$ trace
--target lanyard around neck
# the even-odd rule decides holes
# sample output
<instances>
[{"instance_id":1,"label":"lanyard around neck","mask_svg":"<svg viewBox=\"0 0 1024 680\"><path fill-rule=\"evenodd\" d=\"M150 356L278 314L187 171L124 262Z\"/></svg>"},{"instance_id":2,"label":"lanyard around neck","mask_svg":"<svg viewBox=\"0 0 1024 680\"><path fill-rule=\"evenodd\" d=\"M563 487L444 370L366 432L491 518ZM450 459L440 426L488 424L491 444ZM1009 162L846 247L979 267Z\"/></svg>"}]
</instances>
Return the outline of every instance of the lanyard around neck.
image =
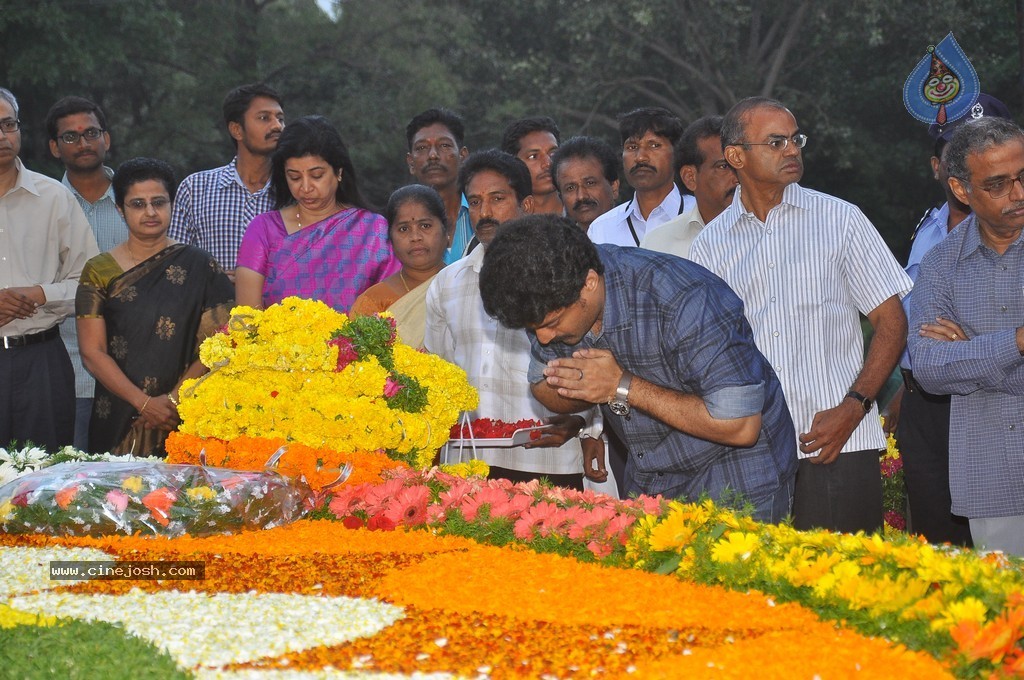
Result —
<instances>
[{"instance_id":1,"label":"lanyard around neck","mask_svg":"<svg viewBox=\"0 0 1024 680\"><path fill-rule=\"evenodd\" d=\"M640 241L631 218L631 214L627 214L627 224L636 246L640 246ZM682 195L680 195L680 201L677 216L682 214L684 206L684 201Z\"/></svg>"}]
</instances>

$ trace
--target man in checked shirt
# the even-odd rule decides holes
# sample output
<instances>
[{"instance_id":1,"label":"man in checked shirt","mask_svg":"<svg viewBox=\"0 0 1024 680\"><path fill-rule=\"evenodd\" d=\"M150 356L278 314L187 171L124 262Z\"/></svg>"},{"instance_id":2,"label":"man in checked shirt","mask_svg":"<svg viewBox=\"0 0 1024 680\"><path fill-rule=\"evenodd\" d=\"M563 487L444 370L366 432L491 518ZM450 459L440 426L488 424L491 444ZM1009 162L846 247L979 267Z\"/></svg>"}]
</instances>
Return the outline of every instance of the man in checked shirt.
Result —
<instances>
[{"instance_id":1,"label":"man in checked shirt","mask_svg":"<svg viewBox=\"0 0 1024 680\"><path fill-rule=\"evenodd\" d=\"M279 95L267 85L258 83L240 86L228 93L223 104L223 114L228 131L236 146L236 155L228 165L195 173L185 178L180 185L175 200L168 235L176 241L201 247L212 254L233 281L238 249L249 222L257 215L271 210L274 202L270 184L271 158L285 124Z\"/></svg>"},{"instance_id":2,"label":"man in checked shirt","mask_svg":"<svg viewBox=\"0 0 1024 680\"><path fill-rule=\"evenodd\" d=\"M1000 118L986 117L964 123L955 133L946 150L948 184L958 199L973 211L923 258L911 304L909 347L916 380L930 393L952 394L950 424L950 488L953 513L968 518L975 547L1024 556L1024 280L1024 140L1024 132L1015 122Z\"/></svg>"}]
</instances>

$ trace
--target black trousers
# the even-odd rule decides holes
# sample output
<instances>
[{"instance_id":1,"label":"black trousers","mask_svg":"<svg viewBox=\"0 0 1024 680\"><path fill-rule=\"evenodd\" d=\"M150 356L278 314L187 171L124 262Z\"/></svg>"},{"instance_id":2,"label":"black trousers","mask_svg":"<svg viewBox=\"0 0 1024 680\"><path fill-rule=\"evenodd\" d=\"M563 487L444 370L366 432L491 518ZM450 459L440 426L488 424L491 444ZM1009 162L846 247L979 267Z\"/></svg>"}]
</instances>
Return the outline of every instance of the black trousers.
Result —
<instances>
[{"instance_id":1,"label":"black trousers","mask_svg":"<svg viewBox=\"0 0 1024 680\"><path fill-rule=\"evenodd\" d=\"M934 395L921 391L917 385L909 386L902 399L897 434L899 448L902 455L910 512L911 530L926 537L929 542L936 543L948 542L969 547L973 546L968 519L952 514L949 481L949 439L950 397L946 395Z\"/></svg>"},{"instance_id":2,"label":"black trousers","mask_svg":"<svg viewBox=\"0 0 1024 680\"><path fill-rule=\"evenodd\" d=\"M53 452L73 442L75 415L75 397L74 374L70 359L62 340L58 336L50 340L29 346L6 349L0 348L0 447L6 447L16 440L21 447L29 442Z\"/></svg>"},{"instance_id":3,"label":"black trousers","mask_svg":"<svg viewBox=\"0 0 1024 680\"><path fill-rule=\"evenodd\" d=\"M793 527L803 530L819 528L843 532L855 532L859 530L870 532L881 529L883 522L880 452L876 449L841 453L837 460L830 464L815 464L806 459L799 460L793 503Z\"/></svg>"}]
</instances>

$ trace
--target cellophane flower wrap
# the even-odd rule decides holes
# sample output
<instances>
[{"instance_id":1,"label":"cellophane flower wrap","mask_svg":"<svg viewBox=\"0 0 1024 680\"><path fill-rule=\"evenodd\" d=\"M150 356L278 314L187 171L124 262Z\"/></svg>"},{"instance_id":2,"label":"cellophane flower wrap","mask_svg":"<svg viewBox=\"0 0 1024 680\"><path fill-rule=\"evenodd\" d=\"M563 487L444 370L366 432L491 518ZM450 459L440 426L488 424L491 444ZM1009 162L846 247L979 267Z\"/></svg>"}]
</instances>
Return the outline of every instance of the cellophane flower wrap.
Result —
<instances>
[{"instance_id":1,"label":"cellophane flower wrap","mask_svg":"<svg viewBox=\"0 0 1024 680\"><path fill-rule=\"evenodd\" d=\"M203 536L283 526L303 517L314 505L314 494L302 480L284 476L272 470L244 471L199 466L141 462L70 462L47 467L20 477L0 487L0 531L13 534L32 533L59 536L99 536L115 534L137 534L175 537L186 535Z\"/></svg>"},{"instance_id":2,"label":"cellophane flower wrap","mask_svg":"<svg viewBox=\"0 0 1024 680\"><path fill-rule=\"evenodd\" d=\"M202 343L199 359L211 370L205 377L182 384L179 410L182 433L228 441L243 436L299 442L308 446L355 452L385 451L389 456L420 468L429 466L437 449L447 441L450 429L462 411L476 409L478 398L462 369L436 356L423 353L397 341L394 320L389 314L351 318L318 301L290 297L264 310L236 306L227 327Z\"/></svg>"}]
</instances>

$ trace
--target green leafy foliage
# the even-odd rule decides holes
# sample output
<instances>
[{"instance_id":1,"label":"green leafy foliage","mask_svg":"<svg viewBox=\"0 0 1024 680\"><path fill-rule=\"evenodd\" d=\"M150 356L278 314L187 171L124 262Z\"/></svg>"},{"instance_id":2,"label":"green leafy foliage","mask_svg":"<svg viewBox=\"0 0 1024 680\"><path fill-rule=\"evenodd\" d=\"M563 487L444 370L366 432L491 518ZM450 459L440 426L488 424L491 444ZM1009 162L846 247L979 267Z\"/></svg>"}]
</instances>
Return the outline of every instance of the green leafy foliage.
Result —
<instances>
[{"instance_id":1,"label":"green leafy foliage","mask_svg":"<svg viewBox=\"0 0 1024 680\"><path fill-rule=\"evenodd\" d=\"M116 163L136 155L158 156L172 163L181 174L226 163L233 150L219 107L226 90L241 83L264 79L282 93L287 118L316 113L328 116L349 145L365 195L379 206L393 189L409 181L404 127L413 115L431 106L445 106L462 112L467 122L466 142L471 150L498 145L504 125L519 116L549 114L557 119L564 135L593 134L618 145L616 115L639 106L664 105L688 123L701 115L724 112L741 97L762 94L779 98L791 107L811 141L805 153L805 184L860 205L896 252L901 252L922 211L943 199L928 165L932 145L925 128L902 109L902 83L925 50L952 29L977 70L984 90L1004 100L1013 112L1021 109L1020 47L1011 3L961 0L731 0L711 3L698 0L533 0L527 4L492 0L336 1L336 21L310 0L155 0L146 3L41 1L3 4L0 20L0 82L21 98L26 165L58 177L63 170L49 153L42 124L47 108L61 96L74 93L93 98L107 110Z\"/></svg>"}]
</instances>

